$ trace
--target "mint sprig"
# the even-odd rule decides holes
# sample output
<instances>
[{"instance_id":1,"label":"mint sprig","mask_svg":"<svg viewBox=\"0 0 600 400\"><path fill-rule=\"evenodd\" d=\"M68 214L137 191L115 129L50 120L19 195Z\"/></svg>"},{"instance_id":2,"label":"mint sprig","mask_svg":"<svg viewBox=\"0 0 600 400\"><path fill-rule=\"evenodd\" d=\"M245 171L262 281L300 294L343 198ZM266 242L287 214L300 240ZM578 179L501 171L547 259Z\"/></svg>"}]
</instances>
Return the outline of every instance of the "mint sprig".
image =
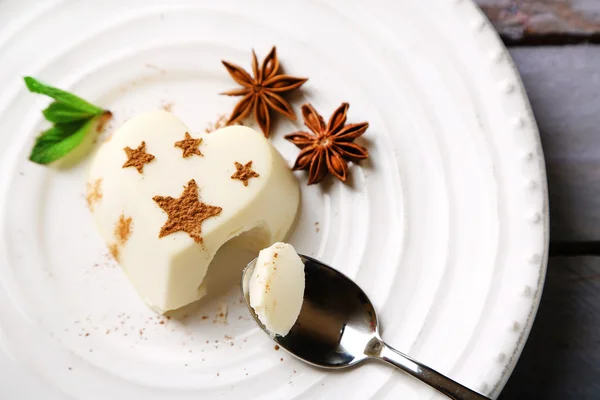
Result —
<instances>
[{"instance_id":1,"label":"mint sprig","mask_svg":"<svg viewBox=\"0 0 600 400\"><path fill-rule=\"evenodd\" d=\"M66 104L56 101L52 103L45 109L42 112L44 116L49 122L56 123L64 123L76 121L79 121L83 119L89 119L99 114L90 113L78 110Z\"/></svg>"},{"instance_id":2,"label":"mint sprig","mask_svg":"<svg viewBox=\"0 0 600 400\"><path fill-rule=\"evenodd\" d=\"M55 100L42 112L46 120L54 124L53 127L41 133L36 140L29 159L39 164L48 164L64 157L83 142L86 135L100 118L110 118L112 114L108 111L92 104L68 92L44 84L31 77L25 77L24 80L27 87L31 92L47 95Z\"/></svg>"},{"instance_id":3,"label":"mint sprig","mask_svg":"<svg viewBox=\"0 0 600 400\"><path fill-rule=\"evenodd\" d=\"M78 122L58 124L43 132L37 139L30 155L30 160L39 164L48 164L61 158L70 152L79 145L81 144L86 134L93 122L91 118L82 125Z\"/></svg>"}]
</instances>

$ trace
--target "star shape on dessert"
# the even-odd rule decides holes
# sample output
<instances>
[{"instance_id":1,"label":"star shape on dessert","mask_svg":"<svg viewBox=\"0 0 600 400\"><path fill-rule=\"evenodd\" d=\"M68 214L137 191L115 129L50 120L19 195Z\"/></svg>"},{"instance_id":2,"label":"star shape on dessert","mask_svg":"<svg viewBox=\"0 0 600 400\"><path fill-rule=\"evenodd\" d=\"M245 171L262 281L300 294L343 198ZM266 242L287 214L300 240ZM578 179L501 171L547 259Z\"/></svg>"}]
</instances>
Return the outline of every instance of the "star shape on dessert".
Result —
<instances>
[{"instance_id":1,"label":"star shape on dessert","mask_svg":"<svg viewBox=\"0 0 600 400\"><path fill-rule=\"evenodd\" d=\"M146 144L143 140L136 150L129 147L125 147L124 150L128 158L126 162L123 164L122 168L135 167L140 174L144 173L143 172L144 165L150 162L155 159L155 156L146 152Z\"/></svg>"},{"instance_id":2,"label":"star shape on dessert","mask_svg":"<svg viewBox=\"0 0 600 400\"><path fill-rule=\"evenodd\" d=\"M248 182L251 178L261 176L257 173L251 169L253 161L249 161L244 165L236 161L235 163L236 171L231 177L231 179L237 179L243 182L244 186L248 186Z\"/></svg>"},{"instance_id":3,"label":"star shape on dessert","mask_svg":"<svg viewBox=\"0 0 600 400\"><path fill-rule=\"evenodd\" d=\"M202 142L202 139L194 139L187 131L185 134L185 139L180 141L175 142L174 146L182 149L183 151L182 158L186 158L193 155L203 156L198 147L199 147Z\"/></svg>"},{"instance_id":4,"label":"star shape on dessert","mask_svg":"<svg viewBox=\"0 0 600 400\"><path fill-rule=\"evenodd\" d=\"M159 239L175 232L182 231L187 233L197 243L202 243L203 239L201 233L201 223L207 219L218 215L223 211L221 207L214 206L204 203L199 199L198 192L198 186L192 178L184 188L183 192L179 198L166 197L160 196L154 196L153 199L158 205L167 215L168 219L161 229L159 235Z\"/></svg>"}]
</instances>

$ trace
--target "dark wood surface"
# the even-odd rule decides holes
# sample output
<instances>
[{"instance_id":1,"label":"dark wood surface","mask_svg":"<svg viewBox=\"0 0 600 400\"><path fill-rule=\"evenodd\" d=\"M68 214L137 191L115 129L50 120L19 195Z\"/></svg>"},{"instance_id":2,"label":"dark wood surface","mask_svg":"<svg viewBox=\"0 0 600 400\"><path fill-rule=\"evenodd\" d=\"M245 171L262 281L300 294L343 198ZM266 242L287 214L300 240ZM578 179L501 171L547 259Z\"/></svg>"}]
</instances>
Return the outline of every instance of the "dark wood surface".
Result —
<instances>
[{"instance_id":1,"label":"dark wood surface","mask_svg":"<svg viewBox=\"0 0 600 400\"><path fill-rule=\"evenodd\" d=\"M600 400L600 0L476 0L497 29L510 51L524 81L539 127L547 166L551 219L551 254L542 301L530 336L515 370L501 395L500 400L550 399Z\"/></svg>"},{"instance_id":2,"label":"dark wood surface","mask_svg":"<svg viewBox=\"0 0 600 400\"><path fill-rule=\"evenodd\" d=\"M600 43L600 2L596 0L475 0L488 16L507 44L511 45L556 44L578 43L584 41L596 43Z\"/></svg>"},{"instance_id":3,"label":"dark wood surface","mask_svg":"<svg viewBox=\"0 0 600 400\"><path fill-rule=\"evenodd\" d=\"M525 348L514 372L500 397L503 400L539 399L548 400L565 400L572 399L585 400L600 399L600 317L600 259L596 257L580 256L576 257L554 257L550 259L543 297L535 322Z\"/></svg>"},{"instance_id":4,"label":"dark wood surface","mask_svg":"<svg viewBox=\"0 0 600 400\"><path fill-rule=\"evenodd\" d=\"M560 244L561 248L553 246L554 254L569 250L564 243L575 244L600 242L600 45L581 46L514 47L510 51L520 72L535 114L542 139L548 175L551 219L551 239L554 244Z\"/></svg>"}]
</instances>

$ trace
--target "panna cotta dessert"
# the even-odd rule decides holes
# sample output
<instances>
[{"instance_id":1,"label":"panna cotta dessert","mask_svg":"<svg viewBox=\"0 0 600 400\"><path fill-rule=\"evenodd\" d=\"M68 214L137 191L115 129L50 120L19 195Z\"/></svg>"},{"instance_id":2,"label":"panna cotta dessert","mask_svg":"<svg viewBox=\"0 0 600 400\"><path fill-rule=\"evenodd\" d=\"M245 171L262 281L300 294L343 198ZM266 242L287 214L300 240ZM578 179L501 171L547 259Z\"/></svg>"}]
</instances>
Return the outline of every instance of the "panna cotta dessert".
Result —
<instances>
[{"instance_id":1,"label":"panna cotta dessert","mask_svg":"<svg viewBox=\"0 0 600 400\"><path fill-rule=\"evenodd\" d=\"M284 243L276 243L260 252L248 283L248 294L251 306L262 323L271 334L283 336L287 335L297 320L302 307L305 287L305 280L304 263L298 255L292 245Z\"/></svg>"},{"instance_id":2,"label":"panna cotta dessert","mask_svg":"<svg viewBox=\"0 0 600 400\"><path fill-rule=\"evenodd\" d=\"M92 163L89 174L87 200L98 228L110 251L126 273L141 297L155 310L162 313L184 306L201 298L207 292L203 281L211 261L220 247L233 237L250 231L256 235L256 242L261 248L283 239L293 223L299 203L299 189L297 181L279 153L261 133L245 126L229 126L211 133L192 133L183 122L169 112L161 110L142 114L126 122L98 151Z\"/></svg>"}]
</instances>

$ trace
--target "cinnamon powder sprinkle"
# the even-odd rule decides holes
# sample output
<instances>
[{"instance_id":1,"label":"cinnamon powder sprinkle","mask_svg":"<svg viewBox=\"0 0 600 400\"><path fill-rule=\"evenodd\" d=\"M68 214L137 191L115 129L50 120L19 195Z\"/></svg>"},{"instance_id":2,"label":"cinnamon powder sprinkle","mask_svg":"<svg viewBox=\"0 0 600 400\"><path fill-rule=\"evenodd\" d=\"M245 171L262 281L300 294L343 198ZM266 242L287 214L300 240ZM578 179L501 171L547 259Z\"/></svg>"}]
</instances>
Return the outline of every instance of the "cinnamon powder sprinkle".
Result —
<instances>
[{"instance_id":1,"label":"cinnamon powder sprinkle","mask_svg":"<svg viewBox=\"0 0 600 400\"><path fill-rule=\"evenodd\" d=\"M202 139L195 139L188 133L190 132L185 132L185 139L175 142L174 146L183 149L182 157L185 158L189 157L193 155L203 156L199 149L200 144L202 143Z\"/></svg>"},{"instance_id":2,"label":"cinnamon powder sprinkle","mask_svg":"<svg viewBox=\"0 0 600 400\"><path fill-rule=\"evenodd\" d=\"M127 161L123 164L122 168L133 167L142 175L144 166L144 165L150 162L155 159L155 156L146 152L146 144L143 140L136 150L129 147L125 147L124 150L127 156Z\"/></svg>"},{"instance_id":3,"label":"cinnamon powder sprinkle","mask_svg":"<svg viewBox=\"0 0 600 400\"><path fill-rule=\"evenodd\" d=\"M109 245L109 251L113 258L117 261L119 261L119 247L116 243L114 244Z\"/></svg>"},{"instance_id":4,"label":"cinnamon powder sprinkle","mask_svg":"<svg viewBox=\"0 0 600 400\"><path fill-rule=\"evenodd\" d=\"M107 143L111 141L113 136L114 132L109 133L106 137L105 136L104 143Z\"/></svg>"},{"instance_id":5,"label":"cinnamon powder sprinkle","mask_svg":"<svg viewBox=\"0 0 600 400\"><path fill-rule=\"evenodd\" d=\"M121 214L117 223L115 229L114 233L118 244L122 246L125 244L131 235L132 231L132 217L127 218L122 214Z\"/></svg>"},{"instance_id":6,"label":"cinnamon powder sprinkle","mask_svg":"<svg viewBox=\"0 0 600 400\"><path fill-rule=\"evenodd\" d=\"M217 117L216 121L214 122L209 123L205 129L205 133L211 133L228 125L229 116L230 115L223 114L219 114ZM241 123L237 122L233 123L229 125L243 125Z\"/></svg>"},{"instance_id":7,"label":"cinnamon powder sprinkle","mask_svg":"<svg viewBox=\"0 0 600 400\"><path fill-rule=\"evenodd\" d=\"M253 161L249 161L244 165L236 161L235 163L236 171L231 177L231 179L237 179L243 182L244 186L248 186L248 181L252 178L261 176L258 173L252 170L252 165Z\"/></svg>"},{"instance_id":8,"label":"cinnamon powder sprinkle","mask_svg":"<svg viewBox=\"0 0 600 400\"><path fill-rule=\"evenodd\" d=\"M205 220L212 217L217 216L221 213L222 208L206 204L199 200L198 193L198 186L193 178L184 188L183 192L179 198L173 198L169 196L154 196L153 199L166 214L169 217L159 232L159 238L161 238L175 232L182 231L187 233L197 243L203 243L201 232L201 223Z\"/></svg>"},{"instance_id":9,"label":"cinnamon powder sprinkle","mask_svg":"<svg viewBox=\"0 0 600 400\"><path fill-rule=\"evenodd\" d=\"M89 208L92 212L96 204L101 200L103 195L102 190L102 178L100 178L95 181L91 183L89 181L86 185L86 200Z\"/></svg>"}]
</instances>

